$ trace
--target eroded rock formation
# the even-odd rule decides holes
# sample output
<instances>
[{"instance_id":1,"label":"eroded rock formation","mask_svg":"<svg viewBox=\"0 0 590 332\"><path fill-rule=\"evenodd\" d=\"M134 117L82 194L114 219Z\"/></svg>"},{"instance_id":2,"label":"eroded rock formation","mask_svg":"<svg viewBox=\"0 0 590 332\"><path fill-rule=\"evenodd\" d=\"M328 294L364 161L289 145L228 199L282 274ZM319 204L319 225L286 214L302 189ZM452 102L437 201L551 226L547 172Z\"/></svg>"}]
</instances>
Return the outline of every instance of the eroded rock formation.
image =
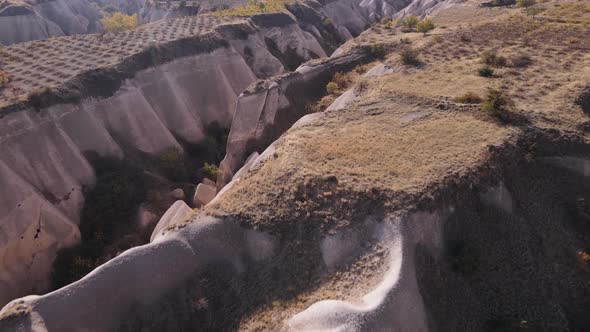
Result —
<instances>
[{"instance_id":1,"label":"eroded rock formation","mask_svg":"<svg viewBox=\"0 0 590 332\"><path fill-rule=\"evenodd\" d=\"M0 8L0 44L7 45L58 36L90 33L97 32L99 27L99 20L102 16L98 10L88 0L68 0L32 1L10 0L3 3L4 7Z\"/></svg>"}]
</instances>

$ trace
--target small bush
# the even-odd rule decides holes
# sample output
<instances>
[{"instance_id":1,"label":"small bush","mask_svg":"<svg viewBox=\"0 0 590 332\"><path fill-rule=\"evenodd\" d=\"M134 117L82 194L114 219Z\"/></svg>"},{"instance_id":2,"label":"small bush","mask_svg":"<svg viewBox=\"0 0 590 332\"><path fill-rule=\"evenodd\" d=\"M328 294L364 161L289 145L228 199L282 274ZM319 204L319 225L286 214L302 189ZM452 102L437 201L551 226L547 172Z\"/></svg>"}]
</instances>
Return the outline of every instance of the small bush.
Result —
<instances>
[{"instance_id":1,"label":"small bush","mask_svg":"<svg viewBox=\"0 0 590 332\"><path fill-rule=\"evenodd\" d=\"M351 81L351 79L350 74L341 72L337 72L333 77L332 82L336 83L337 86L341 88L345 88L350 85Z\"/></svg>"},{"instance_id":2,"label":"small bush","mask_svg":"<svg viewBox=\"0 0 590 332\"><path fill-rule=\"evenodd\" d=\"M493 77L494 73L494 70L490 67L486 65L486 66L479 68L478 72L479 76L484 77Z\"/></svg>"},{"instance_id":3,"label":"small bush","mask_svg":"<svg viewBox=\"0 0 590 332\"><path fill-rule=\"evenodd\" d=\"M417 51L413 48L410 46L404 46L400 51L400 58L402 62L406 65L410 65L415 66L420 64L419 56Z\"/></svg>"},{"instance_id":4,"label":"small bush","mask_svg":"<svg viewBox=\"0 0 590 332\"><path fill-rule=\"evenodd\" d=\"M527 55L516 55L518 56L511 57L510 61L513 67L521 68L529 66L532 62L532 59Z\"/></svg>"},{"instance_id":5,"label":"small bush","mask_svg":"<svg viewBox=\"0 0 590 332\"><path fill-rule=\"evenodd\" d=\"M220 171L218 167L215 165L207 163L205 163L202 168L202 171L206 174L211 178L216 179L219 174Z\"/></svg>"},{"instance_id":6,"label":"small bush","mask_svg":"<svg viewBox=\"0 0 590 332\"><path fill-rule=\"evenodd\" d=\"M417 31L423 33L424 35L435 28L435 26L431 19L427 18L425 18L416 25L416 27Z\"/></svg>"},{"instance_id":7,"label":"small bush","mask_svg":"<svg viewBox=\"0 0 590 332\"><path fill-rule=\"evenodd\" d=\"M401 23L403 27L410 29L415 29L419 22L419 18L415 16L407 16L403 18Z\"/></svg>"},{"instance_id":8,"label":"small bush","mask_svg":"<svg viewBox=\"0 0 590 332\"><path fill-rule=\"evenodd\" d=\"M335 94L339 88L338 84L334 82L329 82L326 87L326 90L328 94Z\"/></svg>"},{"instance_id":9,"label":"small bush","mask_svg":"<svg viewBox=\"0 0 590 332\"><path fill-rule=\"evenodd\" d=\"M481 58L481 62L487 65L492 66L499 67L503 67L507 65L507 59L503 56L498 55L495 51L491 50L488 50L483 52Z\"/></svg>"},{"instance_id":10,"label":"small bush","mask_svg":"<svg viewBox=\"0 0 590 332\"><path fill-rule=\"evenodd\" d=\"M514 102L507 96L502 92L498 90L493 89L489 89L486 97L480 109L487 114L495 118L505 120L507 119L514 106Z\"/></svg>"},{"instance_id":11,"label":"small bush","mask_svg":"<svg viewBox=\"0 0 590 332\"><path fill-rule=\"evenodd\" d=\"M482 102L482 98L480 96L473 92L468 92L464 94L464 95L456 97L454 100L457 102L467 104L479 104Z\"/></svg>"}]
</instances>

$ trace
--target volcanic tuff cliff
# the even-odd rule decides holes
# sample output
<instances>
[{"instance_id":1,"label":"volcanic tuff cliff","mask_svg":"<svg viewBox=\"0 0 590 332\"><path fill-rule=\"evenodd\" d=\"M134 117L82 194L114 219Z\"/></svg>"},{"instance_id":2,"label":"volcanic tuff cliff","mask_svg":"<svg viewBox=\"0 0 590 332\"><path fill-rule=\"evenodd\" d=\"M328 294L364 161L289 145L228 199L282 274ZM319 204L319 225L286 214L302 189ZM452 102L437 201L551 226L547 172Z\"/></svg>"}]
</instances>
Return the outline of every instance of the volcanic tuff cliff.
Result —
<instances>
[{"instance_id":1,"label":"volcanic tuff cliff","mask_svg":"<svg viewBox=\"0 0 590 332\"><path fill-rule=\"evenodd\" d=\"M0 329L66 331L208 330L481 331L516 330L584 331L590 328L586 312L590 304L590 247L588 107L590 100L590 10L590 4L544 2L545 13L533 19L517 8L482 8L477 1L432 5L421 1L410 8L437 8L431 13L438 28L429 35L405 33L383 21L342 46L331 57L298 63L326 52L361 25L356 19L306 22L281 13L243 19L186 18L168 22L174 33L158 35L158 24L128 33L129 39L144 38L147 48L130 45L120 58L109 59L88 78L72 69L71 79L24 101L6 99L2 121L2 178L18 194L2 195L5 266L3 281L26 273L19 257L45 256L43 263L33 267L45 272L57 247L77 241L76 212L84 201L78 188L93 181L92 169L81 152L90 149L105 155L127 155L134 149L150 154L203 137L201 129L209 120L231 126L226 155L217 184L221 192L204 208L193 211L182 202L174 203L156 226L149 244L128 250L72 284L48 294L14 300L0 311ZM313 10L322 15L350 7L335 2L319 7L312 1L292 14ZM23 96L36 83L25 74L14 77ZM329 80L338 82L340 97L324 96L324 87ZM477 73L487 60L495 73L489 78ZM215 27L195 35L196 26L205 19ZM157 45L148 41L161 35L168 40ZM406 61L409 44L418 56ZM253 42L266 47L245 51ZM501 91L502 103L490 89ZM230 96L230 104L215 97ZM203 61L222 65L212 69Z\"/></svg>"},{"instance_id":2,"label":"volcanic tuff cliff","mask_svg":"<svg viewBox=\"0 0 590 332\"><path fill-rule=\"evenodd\" d=\"M41 1L5 0L0 3L0 44L7 45L33 40L44 39L57 36L92 33L98 31L101 14L91 3L85 0L57 0Z\"/></svg>"},{"instance_id":3,"label":"volcanic tuff cliff","mask_svg":"<svg viewBox=\"0 0 590 332\"><path fill-rule=\"evenodd\" d=\"M47 290L51 265L57 252L80 241L78 226L85 188L94 186L96 179L92 164L98 158L133 156L156 157L172 149L180 151L185 147L203 142L210 125L230 127L239 96L255 80L283 73L312 58L324 57L338 47L351 33L370 23L377 14L353 2L349 2L344 13L331 3L324 7L313 1L306 4L291 4L288 9L294 14L277 13L238 18L206 15L154 22L133 30L117 34L69 36L14 45L3 49L3 68L10 76L10 82L2 91L0 129L0 180L2 184L0 260L0 304L18 296ZM348 70L375 57L371 48L359 48L350 53L303 67L288 75L282 87L289 99L308 94L309 100L317 97L334 72ZM299 103L291 117L273 119L267 109L266 119L280 124L266 140L273 139L300 117L303 104ZM343 14L356 16L355 22L338 25L327 18ZM257 117L240 111L244 126Z\"/></svg>"}]
</instances>

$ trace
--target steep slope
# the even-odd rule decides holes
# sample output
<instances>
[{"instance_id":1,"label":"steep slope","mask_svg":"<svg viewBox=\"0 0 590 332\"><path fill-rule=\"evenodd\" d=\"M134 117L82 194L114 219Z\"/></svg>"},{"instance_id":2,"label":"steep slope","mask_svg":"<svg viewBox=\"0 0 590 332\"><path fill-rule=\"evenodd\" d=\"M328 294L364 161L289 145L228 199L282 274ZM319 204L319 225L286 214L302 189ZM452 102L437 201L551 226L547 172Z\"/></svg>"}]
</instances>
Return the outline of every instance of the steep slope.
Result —
<instances>
[{"instance_id":1,"label":"steep slope","mask_svg":"<svg viewBox=\"0 0 590 332\"><path fill-rule=\"evenodd\" d=\"M1 216L3 237L0 246L2 304L20 295L47 290L51 264L57 252L78 242L81 236L73 225L79 224L88 188L95 187L97 179L94 167L96 163L109 158L131 160L152 179L150 164L165 162L184 150L197 151L210 142L209 128L229 128L241 94L254 81L282 73L312 58L324 57L338 47L348 35L342 37L341 32L353 28L335 24L328 14L341 15L342 11L326 8L315 1L288 5L289 13L262 14L244 18L205 15L154 22L133 30L117 34L79 35L13 45L2 50L3 66L11 81L2 88L0 130L1 172L8 185L4 187ZM361 47L349 53L304 66L284 79L285 101L308 94L313 100L322 96L324 83L337 71L349 70L358 64L370 61L380 49ZM296 112L289 118L278 117L276 129L267 128L258 147L268 144L302 115L299 102L295 102ZM352 8L356 17L366 25L381 15L355 2ZM236 126L247 126L256 114L238 118ZM149 211L139 210L140 219L153 219ZM182 159L199 158L190 152ZM214 187L200 186L214 193ZM270 108L265 116L271 117Z\"/></svg>"},{"instance_id":2,"label":"steep slope","mask_svg":"<svg viewBox=\"0 0 590 332\"><path fill-rule=\"evenodd\" d=\"M323 112L304 116L258 156L254 154L217 197L203 209L192 213L175 204L154 233L150 244L131 249L100 267L81 280L49 294L14 300L0 312L0 327L6 329L65 331L210 330L336 330L357 331L400 330L417 331L498 330L583 331L590 328L586 313L590 291L588 200L590 146L588 139L587 89L590 78L590 30L583 24L531 19L515 8L481 8L472 2L443 9L433 18L440 27L430 36L377 26L342 48L344 53L378 42L401 46L388 48L383 60ZM487 111L472 96L486 96L488 88L500 89L503 97L513 101L506 109ZM495 77L478 76L483 52L492 48L510 63L494 62ZM406 64L399 55L410 43L421 59ZM345 54L323 61L332 63Z\"/></svg>"},{"instance_id":3,"label":"steep slope","mask_svg":"<svg viewBox=\"0 0 590 332\"><path fill-rule=\"evenodd\" d=\"M35 1L5 0L0 5L0 44L9 45L34 40L45 39L56 36L81 34L97 32L99 27L100 12L89 2L85 0L67 0Z\"/></svg>"}]
</instances>

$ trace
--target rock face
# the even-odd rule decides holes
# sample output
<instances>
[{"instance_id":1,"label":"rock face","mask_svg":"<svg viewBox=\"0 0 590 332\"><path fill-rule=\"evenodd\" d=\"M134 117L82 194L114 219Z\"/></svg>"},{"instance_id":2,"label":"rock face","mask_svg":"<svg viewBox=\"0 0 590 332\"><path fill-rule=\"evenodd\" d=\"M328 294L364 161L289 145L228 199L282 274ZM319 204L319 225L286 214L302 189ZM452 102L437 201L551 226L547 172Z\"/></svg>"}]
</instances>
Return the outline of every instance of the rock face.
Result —
<instances>
[{"instance_id":1,"label":"rock face","mask_svg":"<svg viewBox=\"0 0 590 332\"><path fill-rule=\"evenodd\" d=\"M202 183L197 185L194 195L193 200L193 205L198 208L207 204L212 201L216 194L216 186Z\"/></svg>"},{"instance_id":2,"label":"rock face","mask_svg":"<svg viewBox=\"0 0 590 332\"><path fill-rule=\"evenodd\" d=\"M18 295L41 291L47 287L40 280L47 280L52 261L60 248L74 244L79 238L76 228L84 201L81 187L94 185L94 174L86 155L122 158L127 150L138 151L153 156L171 148L182 149L179 141L198 143L204 138L204 128L215 122L226 128L230 126L239 93L259 77L278 74L284 70L282 64L265 46L265 41L272 41L280 47L272 52L284 50L294 53L303 61L314 55L324 55L318 42L310 35L300 29L294 20L285 15L280 26L259 28L252 23L236 25L233 29L226 27L219 32L227 43L219 43L216 48L190 56L182 57L154 67L141 70L122 82L119 89L106 98L86 98L70 104L58 103L36 111L32 108L6 114L0 121L0 178L6 180L0 200L0 235L0 303L4 303ZM256 51L247 57L243 54L246 47Z\"/></svg>"},{"instance_id":3,"label":"rock face","mask_svg":"<svg viewBox=\"0 0 590 332\"><path fill-rule=\"evenodd\" d=\"M305 17L300 22L285 13L257 15L244 22L220 26L207 35L210 39L204 48L200 39L187 37L174 53L162 46L163 61L154 60L156 53L135 53L123 62L124 71L95 70L78 75L81 81L67 82L66 86L78 89L76 98L53 96L47 102L13 105L4 109L0 121L0 179L6 182L0 200L0 305L19 295L45 290L52 262L58 250L79 241L77 226L84 201L81 188L94 185L95 177L87 155L122 158L130 151L155 156L169 149L181 149L181 142L198 143L204 138L204 129L214 122L226 128L232 126L228 153L222 165L223 173L220 184L228 182L249 153L262 150L304 114L304 102L321 96L326 82L335 72L348 69L371 58L369 52L361 49L298 68L294 73L279 77L241 93L256 80L275 76L312 58L325 56L334 49L337 43L358 33L369 23L389 13L382 8L397 8L402 2L364 4L359 1L342 0L320 5L313 1L291 7L296 17ZM56 35L86 33L96 28L97 14L84 2L57 0L26 6L3 8L0 17L3 43L9 44ZM135 65L148 57L155 66ZM21 44L18 52L26 51L27 44Z\"/></svg>"},{"instance_id":4,"label":"rock face","mask_svg":"<svg viewBox=\"0 0 590 332\"><path fill-rule=\"evenodd\" d=\"M220 189L231 180L235 173L243 164L247 156L254 151L262 151L308 111L305 107L307 102L316 100L324 94L325 86L336 72L349 70L360 64L370 61L374 56L369 49L360 48L351 52L332 57L319 63L303 65L293 72L282 76L276 77L261 84L253 86L239 96L236 111L229 136L226 151L226 155L220 166L220 174L218 180L218 189Z\"/></svg>"},{"instance_id":5,"label":"rock face","mask_svg":"<svg viewBox=\"0 0 590 332\"><path fill-rule=\"evenodd\" d=\"M88 0L62 0L40 1L31 4L14 0L10 0L8 6L0 9L0 43L4 45L9 45L33 40L44 39L57 36L91 33L98 31L99 25L99 20L102 16L98 10Z\"/></svg>"}]
</instances>

